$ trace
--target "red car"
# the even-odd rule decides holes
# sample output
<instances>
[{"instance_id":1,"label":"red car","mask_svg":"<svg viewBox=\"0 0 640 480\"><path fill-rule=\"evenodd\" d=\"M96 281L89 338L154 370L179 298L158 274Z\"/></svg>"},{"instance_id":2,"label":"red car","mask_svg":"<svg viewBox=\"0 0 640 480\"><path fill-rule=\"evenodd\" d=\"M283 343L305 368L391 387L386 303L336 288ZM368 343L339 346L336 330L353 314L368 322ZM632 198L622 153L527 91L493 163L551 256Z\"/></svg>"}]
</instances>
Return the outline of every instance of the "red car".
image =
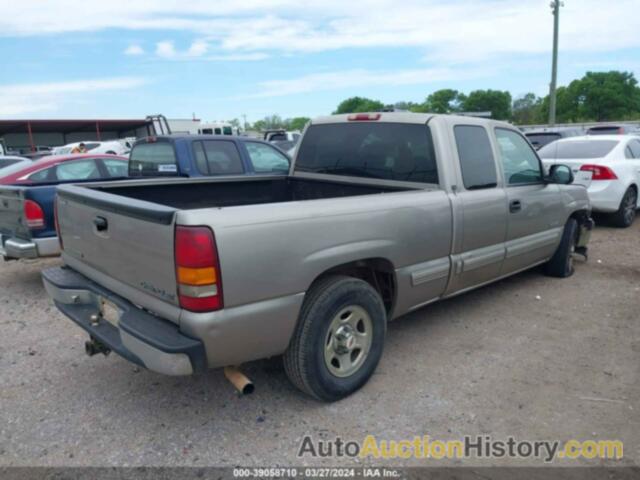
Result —
<instances>
[{"instance_id":1,"label":"red car","mask_svg":"<svg viewBox=\"0 0 640 480\"><path fill-rule=\"evenodd\" d=\"M0 173L0 257L8 259L34 258L59 255L60 251L55 229L54 214L54 204L57 185L61 183L89 182L125 178L128 173L128 158L111 155L84 154L80 155L49 156L33 162L21 162L3 169Z\"/></svg>"},{"instance_id":2,"label":"red car","mask_svg":"<svg viewBox=\"0 0 640 480\"><path fill-rule=\"evenodd\" d=\"M128 173L128 158L104 154L77 154L72 155L48 156L25 165L21 163L7 168L0 172L0 184L7 185L30 185L44 183L50 183L95 180L126 177Z\"/></svg>"}]
</instances>

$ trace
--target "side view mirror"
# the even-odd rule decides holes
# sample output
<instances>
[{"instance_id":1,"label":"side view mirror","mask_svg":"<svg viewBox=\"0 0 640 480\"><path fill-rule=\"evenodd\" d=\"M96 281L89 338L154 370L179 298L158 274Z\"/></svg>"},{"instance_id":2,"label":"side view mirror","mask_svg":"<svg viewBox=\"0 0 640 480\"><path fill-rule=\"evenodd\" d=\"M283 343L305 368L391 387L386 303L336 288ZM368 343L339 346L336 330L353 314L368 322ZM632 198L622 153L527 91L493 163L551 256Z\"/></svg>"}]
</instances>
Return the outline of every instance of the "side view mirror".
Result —
<instances>
[{"instance_id":1,"label":"side view mirror","mask_svg":"<svg viewBox=\"0 0 640 480\"><path fill-rule=\"evenodd\" d=\"M573 173L570 167L566 165L561 164L551 165L549 172L548 179L550 183L560 184L565 185L573 183L574 179Z\"/></svg>"}]
</instances>

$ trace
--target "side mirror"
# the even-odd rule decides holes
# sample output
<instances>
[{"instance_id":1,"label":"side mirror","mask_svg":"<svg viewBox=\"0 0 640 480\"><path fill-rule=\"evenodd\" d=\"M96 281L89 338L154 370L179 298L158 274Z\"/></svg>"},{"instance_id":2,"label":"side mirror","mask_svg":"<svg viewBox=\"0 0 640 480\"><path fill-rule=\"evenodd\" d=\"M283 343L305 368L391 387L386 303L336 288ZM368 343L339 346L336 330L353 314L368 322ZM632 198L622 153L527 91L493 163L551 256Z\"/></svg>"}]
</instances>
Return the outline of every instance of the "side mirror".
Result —
<instances>
[{"instance_id":1,"label":"side mirror","mask_svg":"<svg viewBox=\"0 0 640 480\"><path fill-rule=\"evenodd\" d=\"M552 183L565 185L573 183L574 179L573 173L570 167L566 165L561 164L557 164L550 167L548 179Z\"/></svg>"}]
</instances>

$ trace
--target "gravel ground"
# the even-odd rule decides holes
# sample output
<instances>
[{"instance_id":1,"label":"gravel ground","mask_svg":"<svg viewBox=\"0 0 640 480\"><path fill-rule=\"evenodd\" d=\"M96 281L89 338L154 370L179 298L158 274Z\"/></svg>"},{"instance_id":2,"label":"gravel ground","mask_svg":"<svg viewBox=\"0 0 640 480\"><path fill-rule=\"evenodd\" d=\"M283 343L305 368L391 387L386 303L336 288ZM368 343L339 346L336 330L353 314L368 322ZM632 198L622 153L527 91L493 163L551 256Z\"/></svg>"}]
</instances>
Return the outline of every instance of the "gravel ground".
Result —
<instances>
[{"instance_id":1,"label":"gravel ground","mask_svg":"<svg viewBox=\"0 0 640 480\"><path fill-rule=\"evenodd\" d=\"M370 382L358 393L336 404L322 404L304 397L290 385L277 359L251 363L244 369L258 387L253 395L239 398L218 370L200 376L171 378L140 370L117 356L86 358L83 346L86 334L57 311L43 291L39 271L44 267L59 264L59 260L0 263L0 466L35 465L53 466L276 465L326 464L326 460L296 457L302 437L310 434L316 439L360 440L367 434L396 439L428 434L433 438L456 439L466 434L521 439L619 439L625 441L624 459L617 464L640 465L640 220L628 230L597 227L592 238L590 261L578 264L575 275L567 280L546 278L536 269L453 299L432 305L390 324L384 358ZM471 459L446 461L422 460L387 461L392 464L414 465L527 464L523 459L494 461ZM567 462L567 464L602 464L599 460ZM351 459L328 462L357 464Z\"/></svg>"}]
</instances>

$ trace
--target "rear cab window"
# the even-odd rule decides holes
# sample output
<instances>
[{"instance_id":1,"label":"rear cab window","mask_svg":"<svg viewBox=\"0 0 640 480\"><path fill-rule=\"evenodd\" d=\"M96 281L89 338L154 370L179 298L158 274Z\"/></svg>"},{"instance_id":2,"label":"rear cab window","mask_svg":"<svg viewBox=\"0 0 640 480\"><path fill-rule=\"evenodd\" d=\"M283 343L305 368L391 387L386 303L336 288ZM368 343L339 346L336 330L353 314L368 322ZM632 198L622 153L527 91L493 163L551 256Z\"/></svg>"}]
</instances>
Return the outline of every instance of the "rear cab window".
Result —
<instances>
[{"instance_id":1,"label":"rear cab window","mask_svg":"<svg viewBox=\"0 0 640 480\"><path fill-rule=\"evenodd\" d=\"M356 122L352 123L318 124L309 126L297 152L295 171L306 172L424 183L438 184L439 180L433 141L429 127L424 124Z\"/></svg>"},{"instance_id":2,"label":"rear cab window","mask_svg":"<svg viewBox=\"0 0 640 480\"><path fill-rule=\"evenodd\" d=\"M140 143L134 146L130 154L129 167L129 176L133 177L158 176L175 176L179 174L176 156L173 144L169 142L157 142Z\"/></svg>"},{"instance_id":3,"label":"rear cab window","mask_svg":"<svg viewBox=\"0 0 640 480\"><path fill-rule=\"evenodd\" d=\"M525 134L528 139L533 146L537 149L539 149L552 142L563 137L560 133L553 133L529 133Z\"/></svg>"}]
</instances>

